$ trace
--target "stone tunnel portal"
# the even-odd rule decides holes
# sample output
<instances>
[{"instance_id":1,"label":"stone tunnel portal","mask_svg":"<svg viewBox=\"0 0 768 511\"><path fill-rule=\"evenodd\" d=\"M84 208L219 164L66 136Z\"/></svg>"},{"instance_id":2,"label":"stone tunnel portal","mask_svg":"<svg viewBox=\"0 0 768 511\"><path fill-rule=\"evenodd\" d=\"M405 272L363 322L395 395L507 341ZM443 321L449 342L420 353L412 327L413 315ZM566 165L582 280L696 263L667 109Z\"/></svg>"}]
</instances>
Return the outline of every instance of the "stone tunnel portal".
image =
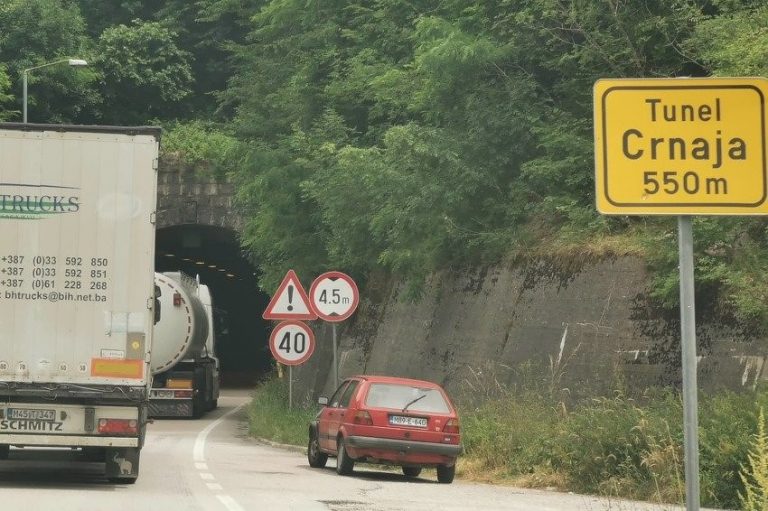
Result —
<instances>
[{"instance_id":1,"label":"stone tunnel portal","mask_svg":"<svg viewBox=\"0 0 768 511\"><path fill-rule=\"evenodd\" d=\"M158 229L156 237L156 272L181 271L193 277L200 276L200 282L210 287L217 319L215 326L217 350L222 372L222 385L227 386L251 385L260 379L271 367L272 359L268 346L268 323L260 317L270 298L258 289L256 269L244 258L235 232L227 228L198 225L180 225Z\"/></svg>"}]
</instances>

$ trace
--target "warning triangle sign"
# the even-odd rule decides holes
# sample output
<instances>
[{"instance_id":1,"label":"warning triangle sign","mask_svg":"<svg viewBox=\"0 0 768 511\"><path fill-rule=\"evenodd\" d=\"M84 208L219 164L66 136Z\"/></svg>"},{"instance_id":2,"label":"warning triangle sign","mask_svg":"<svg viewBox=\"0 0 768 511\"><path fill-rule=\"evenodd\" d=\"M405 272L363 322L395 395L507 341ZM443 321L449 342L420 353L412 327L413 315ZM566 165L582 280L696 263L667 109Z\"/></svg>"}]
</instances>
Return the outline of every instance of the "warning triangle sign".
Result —
<instances>
[{"instance_id":1,"label":"warning triangle sign","mask_svg":"<svg viewBox=\"0 0 768 511\"><path fill-rule=\"evenodd\" d=\"M271 320L293 319L302 320L312 320L317 319L317 315L309 305L309 299L296 274L293 270L289 270L269 303L262 316L264 319Z\"/></svg>"}]
</instances>

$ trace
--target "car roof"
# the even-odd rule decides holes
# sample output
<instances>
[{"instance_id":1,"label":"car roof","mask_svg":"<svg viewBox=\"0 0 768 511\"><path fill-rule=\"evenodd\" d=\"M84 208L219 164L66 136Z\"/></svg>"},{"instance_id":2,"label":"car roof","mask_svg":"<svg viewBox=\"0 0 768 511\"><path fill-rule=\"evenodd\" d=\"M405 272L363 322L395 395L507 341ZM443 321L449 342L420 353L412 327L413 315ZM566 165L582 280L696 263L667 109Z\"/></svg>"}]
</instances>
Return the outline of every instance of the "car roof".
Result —
<instances>
[{"instance_id":1,"label":"car roof","mask_svg":"<svg viewBox=\"0 0 768 511\"><path fill-rule=\"evenodd\" d=\"M357 375L352 378L357 378L365 380L372 383L388 383L412 385L434 388L443 388L438 384L430 381L407 378L390 376L374 375Z\"/></svg>"}]
</instances>

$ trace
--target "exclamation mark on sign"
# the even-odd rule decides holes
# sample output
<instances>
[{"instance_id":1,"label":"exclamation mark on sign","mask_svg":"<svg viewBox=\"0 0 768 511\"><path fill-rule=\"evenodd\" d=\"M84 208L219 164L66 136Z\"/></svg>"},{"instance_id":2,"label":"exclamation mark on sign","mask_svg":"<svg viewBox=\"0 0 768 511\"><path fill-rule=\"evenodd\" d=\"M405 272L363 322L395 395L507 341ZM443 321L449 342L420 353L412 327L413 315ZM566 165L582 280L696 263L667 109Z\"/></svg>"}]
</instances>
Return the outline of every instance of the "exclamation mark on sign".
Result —
<instances>
[{"instance_id":1,"label":"exclamation mark on sign","mask_svg":"<svg viewBox=\"0 0 768 511\"><path fill-rule=\"evenodd\" d=\"M292 311L293 309L292 300L293 296L294 286L292 285L288 285L287 292L288 290L288 298L289 304L287 307L288 311Z\"/></svg>"}]
</instances>

